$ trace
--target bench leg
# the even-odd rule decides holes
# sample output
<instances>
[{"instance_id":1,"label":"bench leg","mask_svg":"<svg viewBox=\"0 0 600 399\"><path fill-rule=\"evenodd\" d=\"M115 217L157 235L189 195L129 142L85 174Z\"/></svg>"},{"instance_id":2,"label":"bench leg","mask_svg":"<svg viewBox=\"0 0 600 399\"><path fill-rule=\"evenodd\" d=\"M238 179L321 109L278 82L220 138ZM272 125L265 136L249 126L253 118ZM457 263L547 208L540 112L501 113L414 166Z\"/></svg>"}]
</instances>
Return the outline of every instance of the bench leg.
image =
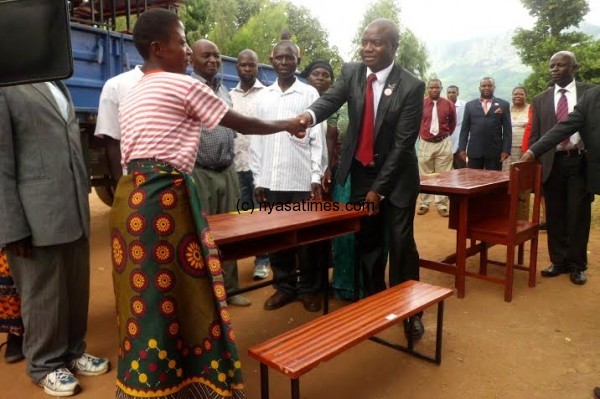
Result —
<instances>
[{"instance_id":1,"label":"bench leg","mask_svg":"<svg viewBox=\"0 0 600 399\"><path fill-rule=\"evenodd\" d=\"M435 361L438 365L441 364L442 354L442 347L443 325L444 301L438 302L437 316L436 339L436 348Z\"/></svg>"},{"instance_id":2,"label":"bench leg","mask_svg":"<svg viewBox=\"0 0 600 399\"><path fill-rule=\"evenodd\" d=\"M260 365L260 369L261 391L261 399L269 399L269 389L268 372L268 368L266 364L262 363Z\"/></svg>"},{"instance_id":3,"label":"bench leg","mask_svg":"<svg viewBox=\"0 0 600 399\"><path fill-rule=\"evenodd\" d=\"M323 315L325 315L329 313L329 261L324 265L323 266L323 270L321 271L322 275L322 281L323 301Z\"/></svg>"},{"instance_id":4,"label":"bench leg","mask_svg":"<svg viewBox=\"0 0 600 399\"><path fill-rule=\"evenodd\" d=\"M300 394L299 379L297 378L295 379L291 379L291 393L292 399L300 399Z\"/></svg>"}]
</instances>

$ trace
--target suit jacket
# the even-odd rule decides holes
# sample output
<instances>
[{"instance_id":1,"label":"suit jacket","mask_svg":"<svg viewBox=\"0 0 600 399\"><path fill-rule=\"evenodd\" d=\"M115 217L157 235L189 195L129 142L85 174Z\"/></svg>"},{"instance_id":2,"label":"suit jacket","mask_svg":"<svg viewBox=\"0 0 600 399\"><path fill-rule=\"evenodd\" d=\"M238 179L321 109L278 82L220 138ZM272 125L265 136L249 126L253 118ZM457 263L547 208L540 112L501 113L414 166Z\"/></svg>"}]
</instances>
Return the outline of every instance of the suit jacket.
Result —
<instances>
[{"instance_id":1,"label":"suit jacket","mask_svg":"<svg viewBox=\"0 0 600 399\"><path fill-rule=\"evenodd\" d=\"M554 86L547 89L533 98L531 106L531 129L529 139L529 146L536 142L553 127L557 124L554 97ZM540 158L543 168L543 181L545 182L549 176L552 169L555 151L555 147L554 150L544 153ZM595 86L579 82L576 82L576 86L577 100L581 99L585 91Z\"/></svg>"},{"instance_id":2,"label":"suit jacket","mask_svg":"<svg viewBox=\"0 0 600 399\"><path fill-rule=\"evenodd\" d=\"M80 138L80 132L69 93L65 85L57 81L58 86L68 99L69 105L68 117L65 121L51 92L45 83L0 88L0 221L0 246L31 236L33 245L38 246L55 245L74 241L82 236L89 236L88 175L84 160Z\"/></svg>"},{"instance_id":3,"label":"suit jacket","mask_svg":"<svg viewBox=\"0 0 600 399\"><path fill-rule=\"evenodd\" d=\"M579 132L586 148L587 172L587 181L588 191L596 194L600 194L600 86L596 86L585 91L579 100L574 109L565 120L557 124L532 145L529 149L538 158L549 151L553 154L556 146L575 132ZM579 93L579 86L576 91Z\"/></svg>"},{"instance_id":4,"label":"suit jacket","mask_svg":"<svg viewBox=\"0 0 600 399\"><path fill-rule=\"evenodd\" d=\"M484 114L482 105L479 99L475 99L466 103L465 108L462 126L459 138L459 151L467 151L467 155L472 158L496 158L499 160L502 152L510 154L512 145L512 126L510 112L510 106L508 102L499 98L494 97L487 114Z\"/></svg>"},{"instance_id":5,"label":"suit jacket","mask_svg":"<svg viewBox=\"0 0 600 399\"><path fill-rule=\"evenodd\" d=\"M397 207L404 207L413 205L419 190L418 164L415 149L415 143L418 136L422 114L425 85L420 79L397 64L394 64L385 84L376 114L374 132L374 159L377 176L371 185L371 190L385 196ZM338 171L338 180L343 184L348 177L358 144L364 110L367 67L361 63L345 63L342 68L341 74L333 86L308 108L315 113L317 123L322 122L341 107L344 103L348 102L349 125L343 144ZM384 93L388 88L391 94Z\"/></svg>"}]
</instances>

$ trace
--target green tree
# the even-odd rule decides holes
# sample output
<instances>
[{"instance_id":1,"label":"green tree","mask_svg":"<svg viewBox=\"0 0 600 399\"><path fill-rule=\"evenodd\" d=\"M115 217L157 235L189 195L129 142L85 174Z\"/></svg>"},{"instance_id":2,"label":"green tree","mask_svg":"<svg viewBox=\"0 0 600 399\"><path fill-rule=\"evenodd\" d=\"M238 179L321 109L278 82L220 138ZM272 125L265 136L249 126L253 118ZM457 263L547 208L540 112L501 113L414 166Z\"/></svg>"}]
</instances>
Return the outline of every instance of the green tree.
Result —
<instances>
[{"instance_id":1,"label":"green tree","mask_svg":"<svg viewBox=\"0 0 600 399\"><path fill-rule=\"evenodd\" d=\"M307 8L297 6L286 0L185 0L179 12L185 26L189 43L205 37L217 44L222 54L236 56L238 52L246 48L251 48L256 51L262 63L268 63L272 48L279 40L282 31L287 28L292 33L292 39L300 48L304 65L316 58L322 58L330 61L337 71L341 68L342 61L337 48L329 45L327 33L318 21Z\"/></svg>"},{"instance_id":2,"label":"green tree","mask_svg":"<svg viewBox=\"0 0 600 399\"><path fill-rule=\"evenodd\" d=\"M370 6L365 13L353 40L354 52L354 60L360 60L359 51L362 35L367 25L377 18L387 18L394 22L400 29L400 42L396 57L397 62L407 69L424 78L429 67L429 63L427 51L423 42L419 40L413 32L400 24L400 6L396 0L376 0Z\"/></svg>"},{"instance_id":3,"label":"green tree","mask_svg":"<svg viewBox=\"0 0 600 399\"><path fill-rule=\"evenodd\" d=\"M517 49L523 63L531 67L533 72L527 77L524 84L529 93L536 94L545 89L550 78L548 67L548 62L552 55L559 51L564 50L572 51L576 56L580 65L577 79L589 82L600 83L600 41L594 40L592 36L574 30L589 11L589 6L587 0L574 0L567 2L560 0L521 0L531 16L535 17L536 21L532 29L518 29L512 39L512 43Z\"/></svg>"}]
</instances>

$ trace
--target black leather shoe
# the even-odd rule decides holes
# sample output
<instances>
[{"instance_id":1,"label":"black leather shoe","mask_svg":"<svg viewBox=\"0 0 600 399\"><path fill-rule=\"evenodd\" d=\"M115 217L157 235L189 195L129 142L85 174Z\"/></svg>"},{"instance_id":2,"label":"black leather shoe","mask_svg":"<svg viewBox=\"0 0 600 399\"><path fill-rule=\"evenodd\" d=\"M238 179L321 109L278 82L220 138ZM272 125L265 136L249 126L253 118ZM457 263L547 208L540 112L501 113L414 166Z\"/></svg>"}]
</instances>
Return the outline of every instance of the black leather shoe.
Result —
<instances>
[{"instance_id":1,"label":"black leather shoe","mask_svg":"<svg viewBox=\"0 0 600 399\"><path fill-rule=\"evenodd\" d=\"M22 350L23 340L23 336L19 336L11 334L8 334L7 337L6 348L4 356L6 363L15 363L25 358Z\"/></svg>"},{"instance_id":2,"label":"black leather shoe","mask_svg":"<svg viewBox=\"0 0 600 399\"><path fill-rule=\"evenodd\" d=\"M566 267L561 265L551 264L549 267L541 271L541 275L544 277L555 277L560 275L563 274L569 273L571 271Z\"/></svg>"},{"instance_id":3,"label":"black leather shoe","mask_svg":"<svg viewBox=\"0 0 600 399\"><path fill-rule=\"evenodd\" d=\"M586 283L587 279L584 271L572 271L570 274L570 279L573 284L579 285L583 285Z\"/></svg>"},{"instance_id":4,"label":"black leather shoe","mask_svg":"<svg viewBox=\"0 0 600 399\"><path fill-rule=\"evenodd\" d=\"M301 296L301 299L303 303L304 309L311 312L317 312L321 310L322 308L321 301L322 303L322 298L319 294L315 293L308 293L310 294L305 294Z\"/></svg>"},{"instance_id":5,"label":"black leather shoe","mask_svg":"<svg viewBox=\"0 0 600 399\"><path fill-rule=\"evenodd\" d=\"M410 331L410 324L409 319L405 319L403 323L404 323L404 330L407 340L411 335L414 343L421 339L424 334L425 329L420 316L414 316L413 327Z\"/></svg>"},{"instance_id":6,"label":"black leather shoe","mask_svg":"<svg viewBox=\"0 0 600 399\"><path fill-rule=\"evenodd\" d=\"M272 296L267 299L264 305L264 310L274 310L282 307L289 303L293 302L295 298L280 291L276 291Z\"/></svg>"},{"instance_id":7,"label":"black leather shoe","mask_svg":"<svg viewBox=\"0 0 600 399\"><path fill-rule=\"evenodd\" d=\"M596 399L600 399L600 387L595 387L593 391L594 397Z\"/></svg>"}]
</instances>

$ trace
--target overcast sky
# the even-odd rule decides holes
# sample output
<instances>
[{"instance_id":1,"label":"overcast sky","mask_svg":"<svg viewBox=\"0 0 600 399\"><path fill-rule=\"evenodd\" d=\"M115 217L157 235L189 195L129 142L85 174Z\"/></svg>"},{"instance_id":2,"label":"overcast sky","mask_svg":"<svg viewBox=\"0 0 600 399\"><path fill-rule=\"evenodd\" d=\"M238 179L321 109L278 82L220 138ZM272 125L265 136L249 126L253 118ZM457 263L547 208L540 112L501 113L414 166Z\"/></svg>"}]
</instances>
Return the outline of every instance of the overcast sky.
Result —
<instances>
[{"instance_id":1,"label":"overcast sky","mask_svg":"<svg viewBox=\"0 0 600 399\"><path fill-rule=\"evenodd\" d=\"M533 20L519 0L504 0L500 2L494 2L479 0L400 0L402 23L427 44L448 40L459 40L478 36L484 33L498 33L519 27L527 28L531 27ZM329 33L330 44L337 45L343 58L348 59L352 40L364 13L371 1L359 0L290 0L295 4L307 7L320 20L322 25ZM584 21L600 26L600 0L588 0L591 10Z\"/></svg>"}]
</instances>

